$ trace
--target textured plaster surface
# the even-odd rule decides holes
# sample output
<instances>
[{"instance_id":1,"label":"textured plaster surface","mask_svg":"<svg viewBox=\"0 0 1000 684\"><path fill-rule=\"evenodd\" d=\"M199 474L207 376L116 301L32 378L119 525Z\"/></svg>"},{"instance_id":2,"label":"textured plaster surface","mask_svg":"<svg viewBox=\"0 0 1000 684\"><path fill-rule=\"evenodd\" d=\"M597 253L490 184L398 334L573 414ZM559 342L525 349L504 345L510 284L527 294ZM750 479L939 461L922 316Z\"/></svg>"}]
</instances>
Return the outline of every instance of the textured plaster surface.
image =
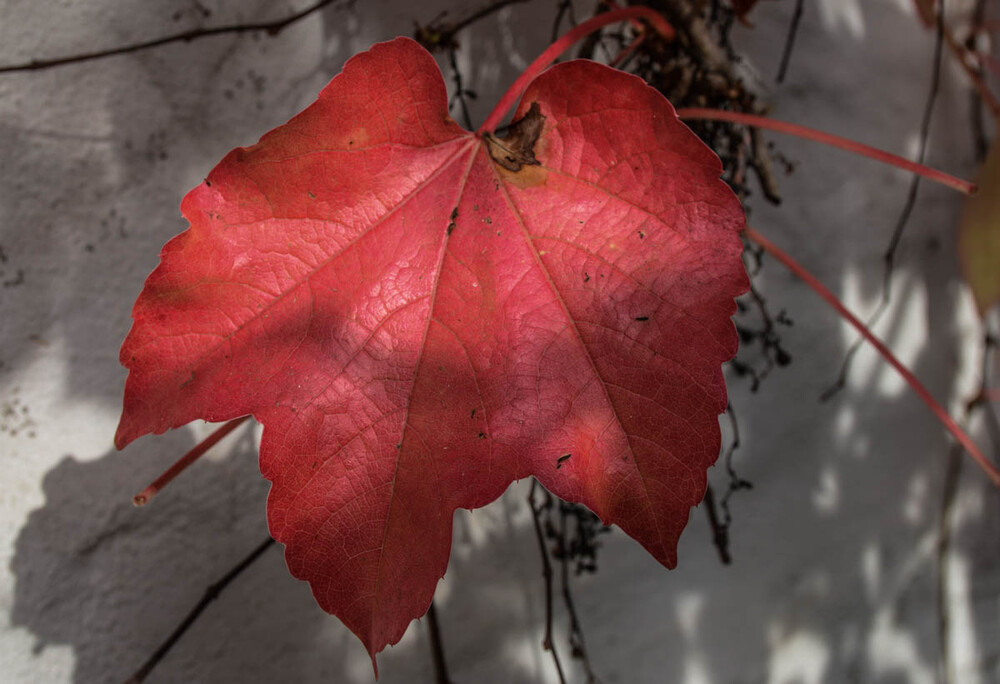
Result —
<instances>
[{"instance_id":1,"label":"textured plaster surface","mask_svg":"<svg viewBox=\"0 0 1000 684\"><path fill-rule=\"evenodd\" d=\"M275 36L221 36L58 69L0 76L0 626L0 682L121 682L145 659L210 584L266 537L265 484L256 470L254 428L242 428L143 510L132 508L129 497L208 431L204 424L139 441L120 454L111 445L125 376L116 359L132 304L164 241L185 228L178 201L232 147L249 144L305 106L351 54L428 21L452 4L381 1L329 9ZM597 574L576 581L576 600L595 670L603 682L916 682L941 680L943 614L952 682L1000 682L1000 497L965 460L961 464L949 553L939 558L941 502L950 443L923 405L866 349L859 354L848 386L833 403L818 403L854 336L813 294L771 261L756 280L774 310L785 309L796 324L781 333L794 363L771 374L755 394L740 377L730 383L743 439L734 463L755 488L733 498L732 567L719 564L703 511L696 509L681 543L679 568L668 573L619 531L605 536ZM772 80L793 2L763 2L737 38L775 115L913 156L930 73L934 37L918 27L908 0L818 0L807 5L789 78L779 87ZM539 562L522 483L487 509L457 515L453 560L437 597L452 678L457 682L555 682L551 660L540 648L545 613ZM154 673L151 682L372 682L370 663L358 640L313 603L307 586L291 578L273 548L222 595ZM755 200L751 223L786 248L860 312L871 311L880 297L881 257L907 193L906 174L802 141L771 137L799 168L781 182L785 203L776 209ZM899 256L891 307L876 330L954 413L976 385L980 330L958 272L953 243L961 198L924 183ZM0 0L0 64L78 52L191 28L280 16L303 3L200 0ZM472 106L475 121L547 41L556 3L537 0L484 21L463 38L459 64L479 98ZM966 83L953 62L945 61L928 162L968 178L974 174ZM381 682L431 681L426 625L415 621L401 643L380 656ZM947 568L941 605L937 593L940 567ZM726 472L717 466L710 477L724 489ZM556 611L565 662L564 612Z\"/></svg>"}]
</instances>

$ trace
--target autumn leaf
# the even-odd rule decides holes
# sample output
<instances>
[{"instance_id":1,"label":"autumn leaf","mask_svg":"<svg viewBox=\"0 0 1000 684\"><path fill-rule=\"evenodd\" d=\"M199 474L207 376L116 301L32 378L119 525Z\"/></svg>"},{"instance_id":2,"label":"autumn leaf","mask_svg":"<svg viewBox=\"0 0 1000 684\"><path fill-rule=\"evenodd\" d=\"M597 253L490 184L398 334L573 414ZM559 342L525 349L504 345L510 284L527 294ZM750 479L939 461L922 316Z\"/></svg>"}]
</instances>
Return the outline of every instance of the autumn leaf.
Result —
<instances>
[{"instance_id":1,"label":"autumn leaf","mask_svg":"<svg viewBox=\"0 0 1000 684\"><path fill-rule=\"evenodd\" d=\"M448 562L454 510L480 507L496 499L512 481L533 475L557 496L584 504L637 539L661 564L675 566L677 539L706 487L706 469L717 458L726 393L720 364L735 354L734 299L748 288L741 258L742 209L720 177L722 164L676 117L668 101L640 80L596 63L575 60L548 69L527 88L507 134L470 134L449 118L444 80L429 53L403 37L353 57L310 107L250 148L233 150L181 204L191 228L167 243L133 310L134 324L120 352L129 373L117 446L200 419L219 422L250 413L264 426L259 467L272 484L267 507L271 534L284 545L291 574L309 581L320 606L341 618L373 654L400 639L411 620L425 613Z\"/></svg>"},{"instance_id":2,"label":"autumn leaf","mask_svg":"<svg viewBox=\"0 0 1000 684\"><path fill-rule=\"evenodd\" d=\"M978 183L979 191L967 199L959 229L958 250L965 278L971 289L979 311L983 314L1000 300L1000 144L997 139L993 144L980 172Z\"/></svg>"}]
</instances>

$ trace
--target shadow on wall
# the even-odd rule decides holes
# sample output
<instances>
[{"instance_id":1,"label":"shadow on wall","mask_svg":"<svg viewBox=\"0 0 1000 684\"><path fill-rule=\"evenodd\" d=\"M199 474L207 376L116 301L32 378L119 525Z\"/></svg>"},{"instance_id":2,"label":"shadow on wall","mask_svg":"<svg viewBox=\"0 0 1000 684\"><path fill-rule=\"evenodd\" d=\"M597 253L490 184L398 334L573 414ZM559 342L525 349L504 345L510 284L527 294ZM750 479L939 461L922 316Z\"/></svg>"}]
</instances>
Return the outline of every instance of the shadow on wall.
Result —
<instances>
[{"instance_id":1,"label":"shadow on wall","mask_svg":"<svg viewBox=\"0 0 1000 684\"><path fill-rule=\"evenodd\" d=\"M16 579L11 625L28 629L36 638L35 653L53 645L70 645L75 659L74 682L122 682L144 662L203 595L204 591L268 536L264 516L267 485L256 469L256 441L250 428L241 428L225 460L203 459L144 508L136 509L119 483L144 479L194 444L187 431L175 431L145 442L144 464L114 451L87 463L68 455L44 477L45 506L33 511L17 538L11 569ZM372 682L371 662L357 638L315 604L307 585L290 577L278 546L271 548L215 600L154 671L150 681L219 681ZM438 592L452 670L469 673L464 681L541 682L549 663L539 648L537 600L541 597L537 548L520 500L507 498L475 518L461 513L456 521L456 552L449 575L460 580ZM433 676L425 625L418 620L400 643L379 655L381 682L431 681Z\"/></svg>"},{"instance_id":2,"label":"shadow on wall","mask_svg":"<svg viewBox=\"0 0 1000 684\"><path fill-rule=\"evenodd\" d=\"M266 532L261 509L267 486L257 477L245 477L255 461L249 431L244 431L232 456L222 463L205 460L147 508L136 510L120 483L140 478L130 472L150 469L191 447L190 433L180 430L145 444L153 452L145 464L114 451L92 462L81 462L68 455L44 477L45 506L32 512L17 539L11 567L16 579L12 625L29 628L37 637L36 652L52 644L70 644L76 656L75 682L121 681L146 657L177 621L179 608L194 602L208 584ZM223 630L208 640L224 647L228 637Z\"/></svg>"}]
</instances>

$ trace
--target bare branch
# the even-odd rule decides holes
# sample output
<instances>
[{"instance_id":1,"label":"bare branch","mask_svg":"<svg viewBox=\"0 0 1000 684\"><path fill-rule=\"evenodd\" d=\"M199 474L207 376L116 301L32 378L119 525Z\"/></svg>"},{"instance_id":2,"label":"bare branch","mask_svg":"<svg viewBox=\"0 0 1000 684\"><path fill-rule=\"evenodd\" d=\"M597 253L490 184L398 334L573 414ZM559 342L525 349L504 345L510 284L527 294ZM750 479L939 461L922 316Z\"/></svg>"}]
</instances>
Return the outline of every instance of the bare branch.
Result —
<instances>
[{"instance_id":1,"label":"bare branch","mask_svg":"<svg viewBox=\"0 0 1000 684\"><path fill-rule=\"evenodd\" d=\"M542 488L546 498L540 503L536 503L535 494L540 485L533 479L528 498L528 502L532 512L534 526L542 562L543 575L545 586L545 601L546 609L545 632L543 639L543 648L551 653L558 675L561 684L566 684L565 676L552 635L553 610L553 590L552 583L553 573L545 538L542 530L541 517L543 511L552 506L551 495Z\"/></svg>"},{"instance_id":2,"label":"bare branch","mask_svg":"<svg viewBox=\"0 0 1000 684\"><path fill-rule=\"evenodd\" d=\"M432 599L430 607L427 614L428 620L428 629L435 675L435 680L436 684L451 684L443 648L443 642L439 622L437 615L435 604Z\"/></svg>"},{"instance_id":3,"label":"bare branch","mask_svg":"<svg viewBox=\"0 0 1000 684\"><path fill-rule=\"evenodd\" d=\"M430 51L435 52L442 49L459 47L455 41L455 35L468 26L510 5L527 2L531 0L493 0L480 7L451 22L442 21L447 13L443 12L425 26L417 25L413 38Z\"/></svg>"},{"instance_id":4,"label":"bare branch","mask_svg":"<svg viewBox=\"0 0 1000 684\"><path fill-rule=\"evenodd\" d=\"M218 598L222 591L244 571L251 565L270 547L274 544L274 540L270 536L237 564L219 580L208 587L200 601L194 606L177 627L138 670L127 680L125 684L141 684L150 673L195 622L212 601Z\"/></svg>"},{"instance_id":5,"label":"bare branch","mask_svg":"<svg viewBox=\"0 0 1000 684\"><path fill-rule=\"evenodd\" d=\"M35 59L25 63L0 66L0 74L41 70L102 59L109 57L137 52L177 42L189 42L197 39L219 35L263 32L273 37L289 26L328 6L338 3L350 4L350 0L320 0L311 6L278 20L263 22L236 24L217 27L193 29L170 35L117 47L57 58Z\"/></svg>"},{"instance_id":6,"label":"bare branch","mask_svg":"<svg viewBox=\"0 0 1000 684\"><path fill-rule=\"evenodd\" d=\"M870 329L876 324L887 309L891 299L891 285L897 251L904 231L914 208L919 188L921 176L915 174L912 178L905 202L883 257L882 297L879 304L866 322L866 326ZM939 89L943 47L944 24L942 8L938 15L937 34L934 52L932 78L922 117L916 163L923 164L925 160L933 111ZM864 337L858 336L845 355L837 380L823 392L820 398L821 402L828 401L846 386L847 377L855 355L864 342Z\"/></svg>"}]
</instances>

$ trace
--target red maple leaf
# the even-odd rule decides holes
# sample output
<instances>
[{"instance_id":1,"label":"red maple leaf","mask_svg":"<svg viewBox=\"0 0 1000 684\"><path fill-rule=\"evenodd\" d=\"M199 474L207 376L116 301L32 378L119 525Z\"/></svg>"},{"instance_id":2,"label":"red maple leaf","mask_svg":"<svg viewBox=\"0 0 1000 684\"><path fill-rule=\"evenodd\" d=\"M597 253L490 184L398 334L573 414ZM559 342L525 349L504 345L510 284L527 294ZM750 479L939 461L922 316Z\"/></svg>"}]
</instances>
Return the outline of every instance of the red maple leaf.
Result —
<instances>
[{"instance_id":1,"label":"red maple leaf","mask_svg":"<svg viewBox=\"0 0 1000 684\"><path fill-rule=\"evenodd\" d=\"M717 458L726 392L720 365L735 353L734 298L747 289L738 234L744 223L740 203L720 180L721 162L676 117L668 101L637 78L594 63L574 60L551 68L528 86L506 137L466 132L449 117L444 81L432 57L412 40L399 38L353 57L310 107L251 147L233 150L181 204L191 228L167 243L134 308L134 324L120 352L129 373L117 446L197 420L222 421L250 413L264 426L259 467L271 483L268 522L294 576L308 580L321 607L341 618L373 654L399 640L412 619L425 613L448 562L455 508L478 508L496 499L513 480L533 475L555 495L587 505L606 522L617 524L669 568L676 564L676 541L706 486L706 469Z\"/></svg>"}]
</instances>

